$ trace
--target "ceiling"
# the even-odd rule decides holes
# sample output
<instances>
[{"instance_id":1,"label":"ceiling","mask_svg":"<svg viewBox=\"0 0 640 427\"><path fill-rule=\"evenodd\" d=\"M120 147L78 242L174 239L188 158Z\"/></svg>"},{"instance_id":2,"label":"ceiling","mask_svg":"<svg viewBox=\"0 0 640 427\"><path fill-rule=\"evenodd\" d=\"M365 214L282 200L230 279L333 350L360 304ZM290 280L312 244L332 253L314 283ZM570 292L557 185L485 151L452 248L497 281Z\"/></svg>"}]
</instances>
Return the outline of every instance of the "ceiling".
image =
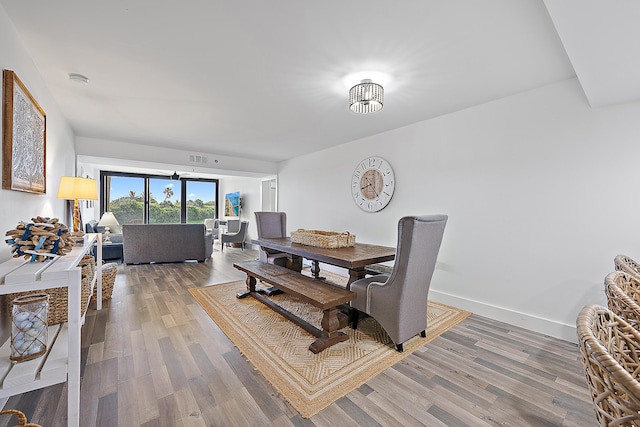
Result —
<instances>
[{"instance_id":1,"label":"ceiling","mask_svg":"<svg viewBox=\"0 0 640 427\"><path fill-rule=\"evenodd\" d=\"M640 99L639 7L632 1L580 0L407 0L400 2L369 0L306 2L295 0L233 2L214 0L114 0L110 1L76 0L0 0L62 111L77 136L245 158L280 161L578 76L589 102L594 106ZM365 116L348 110L346 75L367 70L387 73L384 109ZM89 78L88 86L69 81L68 73L81 73Z\"/></svg>"}]
</instances>

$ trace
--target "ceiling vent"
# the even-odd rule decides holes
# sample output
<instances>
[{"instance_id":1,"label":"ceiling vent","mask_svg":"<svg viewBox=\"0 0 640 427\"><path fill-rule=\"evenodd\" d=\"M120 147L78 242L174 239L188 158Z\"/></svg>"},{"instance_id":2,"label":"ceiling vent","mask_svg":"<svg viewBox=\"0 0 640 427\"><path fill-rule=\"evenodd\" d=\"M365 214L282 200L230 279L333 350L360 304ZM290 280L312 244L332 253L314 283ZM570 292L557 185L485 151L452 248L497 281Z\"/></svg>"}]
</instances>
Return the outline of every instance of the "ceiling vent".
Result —
<instances>
[{"instance_id":1,"label":"ceiling vent","mask_svg":"<svg viewBox=\"0 0 640 427\"><path fill-rule=\"evenodd\" d=\"M208 159L206 156L196 155L190 155L189 158L189 162L192 163L202 164L206 164L208 163Z\"/></svg>"}]
</instances>

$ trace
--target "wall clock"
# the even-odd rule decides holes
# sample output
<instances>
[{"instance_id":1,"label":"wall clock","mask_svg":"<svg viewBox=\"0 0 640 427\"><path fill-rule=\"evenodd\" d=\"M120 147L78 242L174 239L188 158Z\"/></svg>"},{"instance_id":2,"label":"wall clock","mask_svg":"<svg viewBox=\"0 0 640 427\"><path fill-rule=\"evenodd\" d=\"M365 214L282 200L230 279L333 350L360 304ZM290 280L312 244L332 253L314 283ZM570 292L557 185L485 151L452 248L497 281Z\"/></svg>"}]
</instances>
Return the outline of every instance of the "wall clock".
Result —
<instances>
[{"instance_id":1,"label":"wall clock","mask_svg":"<svg viewBox=\"0 0 640 427\"><path fill-rule=\"evenodd\" d=\"M395 185L394 173L389 163L381 157L372 156L363 160L358 164L353 173L351 183L352 196L356 204L363 210L367 212L376 212L381 210L387 206L393 196Z\"/></svg>"}]
</instances>

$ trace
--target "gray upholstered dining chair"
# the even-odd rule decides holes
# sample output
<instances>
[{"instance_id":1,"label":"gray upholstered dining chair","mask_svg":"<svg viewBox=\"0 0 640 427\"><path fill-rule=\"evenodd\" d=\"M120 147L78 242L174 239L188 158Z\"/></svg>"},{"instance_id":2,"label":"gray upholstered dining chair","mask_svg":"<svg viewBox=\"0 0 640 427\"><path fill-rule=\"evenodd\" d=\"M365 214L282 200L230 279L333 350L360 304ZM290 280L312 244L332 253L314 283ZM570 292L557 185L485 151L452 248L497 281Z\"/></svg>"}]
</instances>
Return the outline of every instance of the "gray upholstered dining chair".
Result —
<instances>
[{"instance_id":1,"label":"gray upholstered dining chair","mask_svg":"<svg viewBox=\"0 0 640 427\"><path fill-rule=\"evenodd\" d=\"M240 243L243 251L244 251L246 234L248 226L248 221L241 221L239 231L232 233L223 233L221 236L221 249L223 252L225 244L232 243Z\"/></svg>"},{"instance_id":2,"label":"gray upholstered dining chair","mask_svg":"<svg viewBox=\"0 0 640 427\"><path fill-rule=\"evenodd\" d=\"M264 211L260 212L255 212L258 239L265 238L276 238L287 237L286 228L286 213L282 212L271 212ZM259 259L264 262L287 267L288 254L268 248L259 247ZM276 287L271 287L261 292L271 296L276 295L283 292Z\"/></svg>"},{"instance_id":3,"label":"gray upholstered dining chair","mask_svg":"<svg viewBox=\"0 0 640 427\"><path fill-rule=\"evenodd\" d=\"M398 225L398 234L395 264L390 275L376 275L358 280L351 284L350 289L357 294L355 299L351 301L351 328L356 329L360 312L366 313L378 321L395 344L398 351L403 352L403 342L416 335L426 336L427 316L427 297L448 216L444 215L431 215L427 216L408 216L400 219Z\"/></svg>"},{"instance_id":4,"label":"gray upholstered dining chair","mask_svg":"<svg viewBox=\"0 0 640 427\"><path fill-rule=\"evenodd\" d=\"M286 228L286 213L282 212L255 212L258 239L265 238L278 238L287 237ZM259 259L264 262L285 266L288 255L282 252L267 248L259 247Z\"/></svg>"}]
</instances>

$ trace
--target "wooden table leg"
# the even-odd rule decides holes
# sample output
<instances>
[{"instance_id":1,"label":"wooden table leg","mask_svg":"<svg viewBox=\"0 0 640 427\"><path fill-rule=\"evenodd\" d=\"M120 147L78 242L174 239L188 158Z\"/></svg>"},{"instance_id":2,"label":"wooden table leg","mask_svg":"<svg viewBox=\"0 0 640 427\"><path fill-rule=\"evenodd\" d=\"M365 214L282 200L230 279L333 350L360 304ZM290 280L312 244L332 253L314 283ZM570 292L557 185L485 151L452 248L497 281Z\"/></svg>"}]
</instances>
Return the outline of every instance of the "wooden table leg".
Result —
<instances>
[{"instance_id":1,"label":"wooden table leg","mask_svg":"<svg viewBox=\"0 0 640 427\"><path fill-rule=\"evenodd\" d=\"M361 269L350 269L349 272L349 278L346 287L347 290L350 290L350 285L355 281L365 277L367 273L367 271L363 268L359 268Z\"/></svg>"},{"instance_id":2,"label":"wooden table leg","mask_svg":"<svg viewBox=\"0 0 640 427\"><path fill-rule=\"evenodd\" d=\"M326 279L326 277L322 277L320 276L320 272L319 261L315 260L312 260L312 265L310 270L314 279L322 280Z\"/></svg>"},{"instance_id":3,"label":"wooden table leg","mask_svg":"<svg viewBox=\"0 0 640 427\"><path fill-rule=\"evenodd\" d=\"M287 268L293 270L297 272L301 272L302 270L302 262L303 258L300 256L292 254L288 254L286 265Z\"/></svg>"},{"instance_id":4,"label":"wooden table leg","mask_svg":"<svg viewBox=\"0 0 640 427\"><path fill-rule=\"evenodd\" d=\"M323 329L320 337L310 345L309 350L316 354L333 345L340 342L346 341L348 337L345 333L339 332L340 322L340 316L344 315L338 310L337 306L323 311L323 317L321 323Z\"/></svg>"},{"instance_id":5,"label":"wooden table leg","mask_svg":"<svg viewBox=\"0 0 640 427\"><path fill-rule=\"evenodd\" d=\"M252 292L256 292L256 282L257 282L256 278L248 275L247 276L246 280L247 290L242 292L237 293L236 297L239 299L245 298L245 297L249 296Z\"/></svg>"}]
</instances>

